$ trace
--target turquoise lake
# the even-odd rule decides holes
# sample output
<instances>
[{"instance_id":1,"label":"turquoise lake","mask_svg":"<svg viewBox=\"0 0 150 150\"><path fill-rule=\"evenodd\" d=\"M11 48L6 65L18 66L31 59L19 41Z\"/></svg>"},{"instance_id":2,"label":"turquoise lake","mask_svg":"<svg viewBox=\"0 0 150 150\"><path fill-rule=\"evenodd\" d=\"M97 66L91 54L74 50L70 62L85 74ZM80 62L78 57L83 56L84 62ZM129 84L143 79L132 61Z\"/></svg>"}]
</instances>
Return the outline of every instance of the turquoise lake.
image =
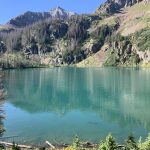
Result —
<instances>
[{"instance_id":1,"label":"turquoise lake","mask_svg":"<svg viewBox=\"0 0 150 150\"><path fill-rule=\"evenodd\" d=\"M124 142L124 140L131 132L137 138L141 136L145 138L150 131L150 69L115 68L57 68L49 69L35 69L13 70L5 70L4 86L8 93L8 97L4 103L2 108L6 115L6 117L3 122L6 131L3 137L14 136L18 136L8 140L9 141L15 140L16 142L25 143L31 143L35 144L43 142L47 140L51 142L51 143L60 142L70 143L77 134L82 140L87 141L98 142L110 133L120 142Z\"/></svg>"}]
</instances>

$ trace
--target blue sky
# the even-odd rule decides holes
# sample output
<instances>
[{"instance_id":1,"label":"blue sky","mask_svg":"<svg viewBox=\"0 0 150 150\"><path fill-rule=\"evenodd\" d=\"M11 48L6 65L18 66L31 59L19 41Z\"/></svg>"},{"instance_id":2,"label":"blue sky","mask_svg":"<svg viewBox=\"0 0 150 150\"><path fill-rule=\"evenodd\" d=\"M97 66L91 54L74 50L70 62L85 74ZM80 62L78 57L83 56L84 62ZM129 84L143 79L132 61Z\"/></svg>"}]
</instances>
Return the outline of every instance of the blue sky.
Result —
<instances>
[{"instance_id":1,"label":"blue sky","mask_svg":"<svg viewBox=\"0 0 150 150\"><path fill-rule=\"evenodd\" d=\"M67 10L79 13L89 13L94 12L97 7L106 0L0 0L0 24L3 24L7 22L12 18L13 18L27 11L48 11L53 8L59 6Z\"/></svg>"}]
</instances>

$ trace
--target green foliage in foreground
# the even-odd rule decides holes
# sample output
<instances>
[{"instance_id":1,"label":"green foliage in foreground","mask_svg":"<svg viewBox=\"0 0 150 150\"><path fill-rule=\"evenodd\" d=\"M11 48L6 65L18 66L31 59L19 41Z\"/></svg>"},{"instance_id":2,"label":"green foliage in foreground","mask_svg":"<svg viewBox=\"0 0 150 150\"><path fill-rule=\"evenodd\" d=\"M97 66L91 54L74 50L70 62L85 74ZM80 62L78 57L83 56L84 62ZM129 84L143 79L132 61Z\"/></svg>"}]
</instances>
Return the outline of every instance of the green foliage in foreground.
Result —
<instances>
[{"instance_id":1,"label":"green foliage in foreground","mask_svg":"<svg viewBox=\"0 0 150 150\"><path fill-rule=\"evenodd\" d=\"M150 150L150 133L148 136L144 141L142 141L141 137L137 143L133 135L131 135L125 140L124 144L121 145L117 143L114 137L110 134L105 139L98 144L94 144L87 142L87 144L84 143L86 142L83 142L76 136L73 141L73 142L70 146L66 147L64 147L54 148L57 150ZM3 145L0 145L0 149L18 150L22 150L22 148L20 148L17 144L13 142L13 144L12 148L7 148ZM50 150L53 148L44 147L40 147L42 148L33 148L33 150ZM26 147L24 150L28 150Z\"/></svg>"},{"instance_id":2,"label":"green foliage in foreground","mask_svg":"<svg viewBox=\"0 0 150 150\"><path fill-rule=\"evenodd\" d=\"M140 138L138 142L136 142L134 136L132 135L129 136L123 145L119 145L116 141L114 137L110 134L106 137L106 139L102 141L101 141L99 145L97 147L87 148L82 147L82 143L79 138L76 137L74 140L71 148L68 149L72 150L70 149L75 150L87 149L100 150L150 150L150 133L148 136L143 142L141 138Z\"/></svg>"},{"instance_id":3,"label":"green foliage in foreground","mask_svg":"<svg viewBox=\"0 0 150 150\"><path fill-rule=\"evenodd\" d=\"M15 143L14 141L13 143L12 150L21 150L21 148L18 148L20 147L16 144Z\"/></svg>"},{"instance_id":4,"label":"green foliage in foreground","mask_svg":"<svg viewBox=\"0 0 150 150\"><path fill-rule=\"evenodd\" d=\"M105 141L101 141L99 146L99 150L113 150L117 149L118 146L116 142L115 141L115 140L111 134L110 134L106 137Z\"/></svg>"}]
</instances>

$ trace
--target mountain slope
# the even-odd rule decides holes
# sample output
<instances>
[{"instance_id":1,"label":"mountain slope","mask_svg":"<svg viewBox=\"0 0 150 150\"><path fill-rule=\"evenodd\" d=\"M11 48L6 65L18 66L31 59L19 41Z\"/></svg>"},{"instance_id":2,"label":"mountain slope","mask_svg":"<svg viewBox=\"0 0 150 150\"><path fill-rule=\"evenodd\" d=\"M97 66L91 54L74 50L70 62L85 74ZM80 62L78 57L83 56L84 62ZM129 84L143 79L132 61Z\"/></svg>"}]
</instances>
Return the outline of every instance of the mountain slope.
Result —
<instances>
[{"instance_id":1,"label":"mountain slope","mask_svg":"<svg viewBox=\"0 0 150 150\"><path fill-rule=\"evenodd\" d=\"M118 13L114 13L113 15L110 15L97 23L95 28L101 27L103 25L112 25L116 23L117 21L119 24L119 26L114 36L110 37L110 40L104 42L109 46L105 52L105 55L107 55L106 63L105 61L104 65L110 65L117 66L115 65L128 66L136 66L137 64L143 66L150 66L150 51L149 53L150 47L150 38L149 40L150 34L150 3L145 1L141 2L129 7L120 9ZM97 58L92 60L93 62L97 62Z\"/></svg>"},{"instance_id":2,"label":"mountain slope","mask_svg":"<svg viewBox=\"0 0 150 150\"><path fill-rule=\"evenodd\" d=\"M103 5L101 5L99 11L96 11L96 13L89 15L73 15L69 13L65 15L60 8L53 10L50 14L56 19L48 19L41 21L39 21L31 25L24 28L17 28L13 31L9 33L0 33L0 39L1 43L0 47L1 57L4 59L0 59L0 64L5 68L14 68L20 66L34 66L37 64L43 65L57 66L72 65L76 64L81 67L84 66L103 66L101 65L110 66L149 66L150 62L150 38L150 3L144 0L140 2L141 1L132 1L114 0L109 0ZM109 6L109 4L114 4L118 7L112 11L106 12L104 16L103 11L104 6ZM64 19L58 19L63 13ZM21 61L24 60L28 65L24 65L24 62ZM69 16L66 20L64 16ZM18 55L16 58L13 54ZM18 62L18 57L21 62ZM8 53L10 55L5 55Z\"/></svg>"},{"instance_id":3,"label":"mountain slope","mask_svg":"<svg viewBox=\"0 0 150 150\"><path fill-rule=\"evenodd\" d=\"M126 8L123 12L123 13L118 15L118 16L121 20L120 28L119 31L123 36L127 36L140 30L146 28L150 27L150 3L145 4L141 3L140 3L138 4L137 4L129 8Z\"/></svg>"}]
</instances>

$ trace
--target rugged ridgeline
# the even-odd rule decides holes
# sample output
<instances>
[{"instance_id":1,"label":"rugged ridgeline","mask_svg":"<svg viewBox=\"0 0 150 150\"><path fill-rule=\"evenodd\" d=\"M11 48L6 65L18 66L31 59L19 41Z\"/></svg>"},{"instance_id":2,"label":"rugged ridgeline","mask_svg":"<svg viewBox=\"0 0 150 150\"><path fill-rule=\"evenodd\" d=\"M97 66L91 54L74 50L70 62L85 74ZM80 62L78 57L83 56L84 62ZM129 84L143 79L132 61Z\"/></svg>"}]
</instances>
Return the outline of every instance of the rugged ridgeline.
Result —
<instances>
[{"instance_id":1,"label":"rugged ridgeline","mask_svg":"<svg viewBox=\"0 0 150 150\"><path fill-rule=\"evenodd\" d=\"M132 66L141 65L148 66L150 61L150 11L150 5L149 0L107 0L104 4L99 7L94 14L88 15L78 15L66 11L60 8L59 7L47 13L38 13L28 12L14 19L10 20L8 24L0 27L0 52L1 54L0 63L3 68L28 67L39 67L45 65L56 66L76 64L78 66L99 66L103 65L120 66Z\"/></svg>"},{"instance_id":2,"label":"rugged ridgeline","mask_svg":"<svg viewBox=\"0 0 150 150\"><path fill-rule=\"evenodd\" d=\"M9 26L20 27L18 28L24 27L28 25L30 25L36 22L43 20L50 19L48 20L59 19L65 19L69 18L74 15L76 15L76 14L72 12L68 12L61 8L62 7L56 7L58 8L53 8L55 9L48 11L50 12L42 12L44 13L38 12L34 12L28 11L21 15L15 18L10 20L7 24L8 26L11 25Z\"/></svg>"},{"instance_id":3,"label":"rugged ridgeline","mask_svg":"<svg viewBox=\"0 0 150 150\"><path fill-rule=\"evenodd\" d=\"M104 14L111 14L115 13L120 12L121 9L124 8L130 7L141 2L147 3L150 2L149 0L108 0L97 9L97 13Z\"/></svg>"}]
</instances>

